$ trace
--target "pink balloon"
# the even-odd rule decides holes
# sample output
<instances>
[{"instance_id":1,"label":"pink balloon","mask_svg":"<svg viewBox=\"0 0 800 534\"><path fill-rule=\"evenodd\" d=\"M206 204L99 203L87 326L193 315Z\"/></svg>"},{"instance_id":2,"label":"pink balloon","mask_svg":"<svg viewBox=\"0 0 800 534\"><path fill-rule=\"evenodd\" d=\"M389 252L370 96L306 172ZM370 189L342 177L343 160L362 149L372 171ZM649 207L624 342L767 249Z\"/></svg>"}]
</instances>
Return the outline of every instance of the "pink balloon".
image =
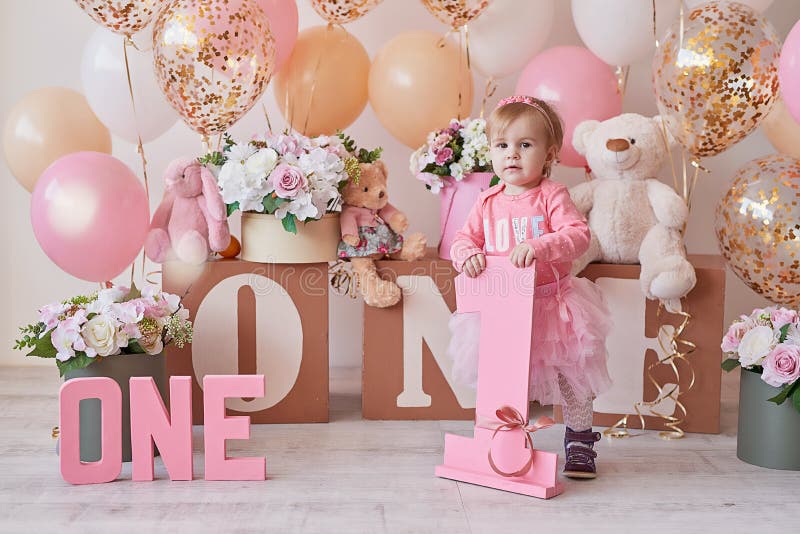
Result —
<instances>
[{"instance_id":1,"label":"pink balloon","mask_svg":"<svg viewBox=\"0 0 800 534\"><path fill-rule=\"evenodd\" d=\"M110 280L125 270L135 258L142 247L149 226L149 208L144 188L134 173L124 164L112 156L96 152L78 152L61 157L47 168L38 181L31 200L31 220L36 239L47 256L64 271L74 276L88 281L99 282Z\"/></svg>"},{"instance_id":2,"label":"pink balloon","mask_svg":"<svg viewBox=\"0 0 800 534\"><path fill-rule=\"evenodd\" d=\"M800 122L800 20L794 26L785 39L781 52L779 62L778 72L781 95L784 102L791 115L796 121Z\"/></svg>"},{"instance_id":3,"label":"pink balloon","mask_svg":"<svg viewBox=\"0 0 800 534\"><path fill-rule=\"evenodd\" d=\"M583 167L587 165L585 158L576 152L572 144L572 136L576 125L585 120L605 120L620 114L622 110L622 98L618 90L617 79L610 67L586 48L570 46L562 46L548 49L534 57L523 70L517 82L515 93L539 98L554 105L565 123L564 142L559 158L561 164L572 167Z\"/></svg>"},{"instance_id":4,"label":"pink balloon","mask_svg":"<svg viewBox=\"0 0 800 534\"><path fill-rule=\"evenodd\" d=\"M290 55L297 39L298 33L298 15L297 6L295 0L256 0L257 4L265 13L269 19L270 23L270 28L276 41L276 54L275 65L273 73L278 71L284 64Z\"/></svg>"}]
</instances>

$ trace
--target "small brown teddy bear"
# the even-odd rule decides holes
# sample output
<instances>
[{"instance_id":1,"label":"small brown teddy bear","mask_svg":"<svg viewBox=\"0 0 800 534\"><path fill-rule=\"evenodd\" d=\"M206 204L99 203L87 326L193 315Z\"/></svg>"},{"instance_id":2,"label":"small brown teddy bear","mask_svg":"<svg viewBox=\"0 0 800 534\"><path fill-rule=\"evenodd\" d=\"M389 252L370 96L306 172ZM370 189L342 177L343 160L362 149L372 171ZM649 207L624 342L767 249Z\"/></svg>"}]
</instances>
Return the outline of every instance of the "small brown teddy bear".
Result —
<instances>
[{"instance_id":1,"label":"small brown teddy bear","mask_svg":"<svg viewBox=\"0 0 800 534\"><path fill-rule=\"evenodd\" d=\"M379 160L372 163L360 163L360 176L357 180L351 179L342 192L344 204L340 219L342 239L338 248L338 257L350 258L361 293L367 305L384 308L395 304L401 299L401 290L393 281L381 279L376 269L374 260L388 257L395 260L413 261L423 257L427 241L422 233L412 233L405 240L401 234L409 227L406 215L388 203L387 182L388 171L383 161Z\"/></svg>"}]
</instances>

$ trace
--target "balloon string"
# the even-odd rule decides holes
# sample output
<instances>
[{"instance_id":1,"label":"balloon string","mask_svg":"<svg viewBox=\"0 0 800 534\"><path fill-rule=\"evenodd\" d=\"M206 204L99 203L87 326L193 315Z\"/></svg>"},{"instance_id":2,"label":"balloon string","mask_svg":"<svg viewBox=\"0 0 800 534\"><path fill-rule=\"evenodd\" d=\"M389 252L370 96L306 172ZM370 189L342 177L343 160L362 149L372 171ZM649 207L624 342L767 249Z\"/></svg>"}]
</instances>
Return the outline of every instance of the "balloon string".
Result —
<instances>
[{"instance_id":1,"label":"balloon string","mask_svg":"<svg viewBox=\"0 0 800 534\"><path fill-rule=\"evenodd\" d=\"M482 99L480 114L480 118L484 118L485 109L488 99L492 97L495 93L497 86L493 76L490 76L487 80L483 98Z\"/></svg>"},{"instance_id":2,"label":"balloon string","mask_svg":"<svg viewBox=\"0 0 800 534\"><path fill-rule=\"evenodd\" d=\"M142 139L139 129L137 113L128 56L127 49L129 45L136 48L135 44L130 37L123 38L123 52L125 64L127 82L129 91L130 100L136 126L137 142L137 151L141 159L142 169L148 209L149 211L150 203L150 197L149 182L147 170L147 161ZM146 260L144 250L141 251L142 273L144 274ZM135 258L131 266L131 287L133 286L135 265Z\"/></svg>"},{"instance_id":3,"label":"balloon string","mask_svg":"<svg viewBox=\"0 0 800 534\"><path fill-rule=\"evenodd\" d=\"M328 23L325 34L322 50L317 59L312 80L309 96L309 101L302 132L303 135L307 135L307 131L313 104L316 87L317 76L322 62L322 57L328 50L328 39L330 34L334 29L334 23Z\"/></svg>"},{"instance_id":4,"label":"balloon string","mask_svg":"<svg viewBox=\"0 0 800 534\"><path fill-rule=\"evenodd\" d=\"M267 110L267 109L264 103L262 101L261 105L262 109L267 125L269 133L272 134L272 129L271 124Z\"/></svg>"},{"instance_id":5,"label":"balloon string","mask_svg":"<svg viewBox=\"0 0 800 534\"><path fill-rule=\"evenodd\" d=\"M653 16L653 38L654 36L655 47L658 48L659 46L659 42L657 37L656 14L656 0L652 0Z\"/></svg>"},{"instance_id":6,"label":"balloon string","mask_svg":"<svg viewBox=\"0 0 800 534\"><path fill-rule=\"evenodd\" d=\"M466 57L466 75L471 79L471 61L469 41L469 31L468 24L463 24L464 34L464 46ZM462 109L462 91L463 81L460 74L459 79L459 111L458 109L459 120L460 120Z\"/></svg>"},{"instance_id":7,"label":"balloon string","mask_svg":"<svg viewBox=\"0 0 800 534\"><path fill-rule=\"evenodd\" d=\"M617 66L615 71L617 78L618 85L617 92L624 98L626 91L629 71L630 69L630 64L625 66Z\"/></svg>"}]
</instances>

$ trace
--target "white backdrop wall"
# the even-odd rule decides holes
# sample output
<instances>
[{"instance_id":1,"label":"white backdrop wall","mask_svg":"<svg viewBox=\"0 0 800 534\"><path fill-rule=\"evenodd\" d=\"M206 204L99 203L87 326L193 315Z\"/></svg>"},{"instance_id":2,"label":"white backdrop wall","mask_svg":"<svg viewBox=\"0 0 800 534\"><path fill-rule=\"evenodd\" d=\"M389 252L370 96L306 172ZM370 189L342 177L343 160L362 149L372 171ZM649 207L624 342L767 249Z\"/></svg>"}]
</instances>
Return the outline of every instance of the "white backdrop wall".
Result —
<instances>
[{"instance_id":1,"label":"white backdrop wall","mask_svg":"<svg viewBox=\"0 0 800 534\"><path fill-rule=\"evenodd\" d=\"M28 92L44 86L62 86L82 91L79 72L83 47L96 26L71 0L0 0L0 70L4 77L0 93L0 120L4 123L13 105ZM15 181L5 164L0 167L0 210L3 218L2 261L0 268L0 365L52 365L52 362L26 357L11 349L18 326L34 320L37 306L77 293L91 291L97 286L72 278L52 264L35 241L29 220L30 194ZM347 131L364 146L384 146L384 158L390 169L390 194L393 203L408 213L412 230L423 231L434 245L438 238L438 200L409 175L407 163L411 150L393 139L380 124L370 106ZM713 230L713 209L736 169L746 162L774 151L758 130L726 153L703 161L711 174L700 177L687 233L687 245L690 253L718 253ZM347 26L373 57L383 44L398 33L414 29L426 29L444 33L446 28L429 15L418 0L386 0L363 18ZM359 366L361 361L362 301L331 295L331 365L336 366ZM199 137L180 122L160 138L146 145L151 185L151 211L157 206L162 192L161 173L171 159L183 155L196 155L200 149ZM632 66L623 111L655 115L649 60ZM726 321L765 302L729 272L725 305ZM554 28L546 46L582 45L573 24L568 0L557 0ZM765 13L783 39L800 16L800 1L776 0ZM245 137L266 128L260 104L230 130L233 135ZM141 175L140 162L134 145L115 137L113 154ZM301 29L323 23L306 0L298 0ZM583 180L583 170L557 168L553 177L571 186ZM275 128L284 128L270 88L263 99ZM512 93L517 76L502 80L491 104ZM475 75L475 114L479 108L485 80ZM671 172L665 167L661 172L663 181L671 183ZM238 217L233 222L233 233L239 235ZM128 282L125 275L118 282Z\"/></svg>"}]
</instances>

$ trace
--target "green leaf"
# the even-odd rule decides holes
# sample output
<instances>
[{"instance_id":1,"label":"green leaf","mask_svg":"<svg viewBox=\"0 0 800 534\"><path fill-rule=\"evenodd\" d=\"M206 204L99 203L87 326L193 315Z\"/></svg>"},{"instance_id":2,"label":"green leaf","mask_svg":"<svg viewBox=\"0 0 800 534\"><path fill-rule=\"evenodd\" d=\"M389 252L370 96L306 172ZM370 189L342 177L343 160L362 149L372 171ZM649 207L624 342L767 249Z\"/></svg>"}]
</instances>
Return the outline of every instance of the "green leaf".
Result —
<instances>
[{"instance_id":1,"label":"green leaf","mask_svg":"<svg viewBox=\"0 0 800 534\"><path fill-rule=\"evenodd\" d=\"M95 362L98 359L89 357L83 352L76 352L76 356L64 362L58 360L56 361L61 377L63 377L66 372L84 368Z\"/></svg>"},{"instance_id":2,"label":"green leaf","mask_svg":"<svg viewBox=\"0 0 800 534\"><path fill-rule=\"evenodd\" d=\"M786 400L792 393L792 391L800 382L797 383L786 385L783 390L779 394L767 400L770 402L773 402L779 405L783 404Z\"/></svg>"},{"instance_id":3,"label":"green leaf","mask_svg":"<svg viewBox=\"0 0 800 534\"><path fill-rule=\"evenodd\" d=\"M128 294L123 298L122 302L128 302L132 300L137 299L141 297L141 292L136 286L134 282Z\"/></svg>"},{"instance_id":4,"label":"green leaf","mask_svg":"<svg viewBox=\"0 0 800 534\"><path fill-rule=\"evenodd\" d=\"M262 204L264 207L265 213L272 214L277 210L277 208L286 202L286 199L278 197L274 197L270 194L262 200Z\"/></svg>"},{"instance_id":5,"label":"green leaf","mask_svg":"<svg viewBox=\"0 0 800 534\"><path fill-rule=\"evenodd\" d=\"M792 396L792 402L794 407L796 411L800 412L800 387L796 388Z\"/></svg>"},{"instance_id":6,"label":"green leaf","mask_svg":"<svg viewBox=\"0 0 800 534\"><path fill-rule=\"evenodd\" d=\"M45 358L55 358L57 351L53 345L51 339L51 331L41 338L37 338L35 341L34 348L26 356L35 356Z\"/></svg>"},{"instance_id":7,"label":"green leaf","mask_svg":"<svg viewBox=\"0 0 800 534\"><path fill-rule=\"evenodd\" d=\"M729 372L734 369L740 365L740 363L737 359L731 358L727 358L729 359L724 360L721 365L722 369L726 371L727 372Z\"/></svg>"},{"instance_id":8,"label":"green leaf","mask_svg":"<svg viewBox=\"0 0 800 534\"><path fill-rule=\"evenodd\" d=\"M294 215L289 212L282 220L282 224L284 229L294 234L298 233L297 232L296 223L296 219Z\"/></svg>"},{"instance_id":9,"label":"green leaf","mask_svg":"<svg viewBox=\"0 0 800 534\"><path fill-rule=\"evenodd\" d=\"M779 343L783 343L786 339L788 335L788 331L790 324L787 324L780 328L780 334Z\"/></svg>"},{"instance_id":10,"label":"green leaf","mask_svg":"<svg viewBox=\"0 0 800 534\"><path fill-rule=\"evenodd\" d=\"M134 340L130 340L126 349L125 350L126 353L135 354L143 354L147 352L142 348L138 342Z\"/></svg>"},{"instance_id":11,"label":"green leaf","mask_svg":"<svg viewBox=\"0 0 800 534\"><path fill-rule=\"evenodd\" d=\"M238 201L237 201L230 204L226 204L227 212L227 216L230 217L234 212L240 208L239 203Z\"/></svg>"},{"instance_id":12,"label":"green leaf","mask_svg":"<svg viewBox=\"0 0 800 534\"><path fill-rule=\"evenodd\" d=\"M492 187L498 184L500 181L499 177L496 175L494 175L490 181L490 187Z\"/></svg>"}]
</instances>

